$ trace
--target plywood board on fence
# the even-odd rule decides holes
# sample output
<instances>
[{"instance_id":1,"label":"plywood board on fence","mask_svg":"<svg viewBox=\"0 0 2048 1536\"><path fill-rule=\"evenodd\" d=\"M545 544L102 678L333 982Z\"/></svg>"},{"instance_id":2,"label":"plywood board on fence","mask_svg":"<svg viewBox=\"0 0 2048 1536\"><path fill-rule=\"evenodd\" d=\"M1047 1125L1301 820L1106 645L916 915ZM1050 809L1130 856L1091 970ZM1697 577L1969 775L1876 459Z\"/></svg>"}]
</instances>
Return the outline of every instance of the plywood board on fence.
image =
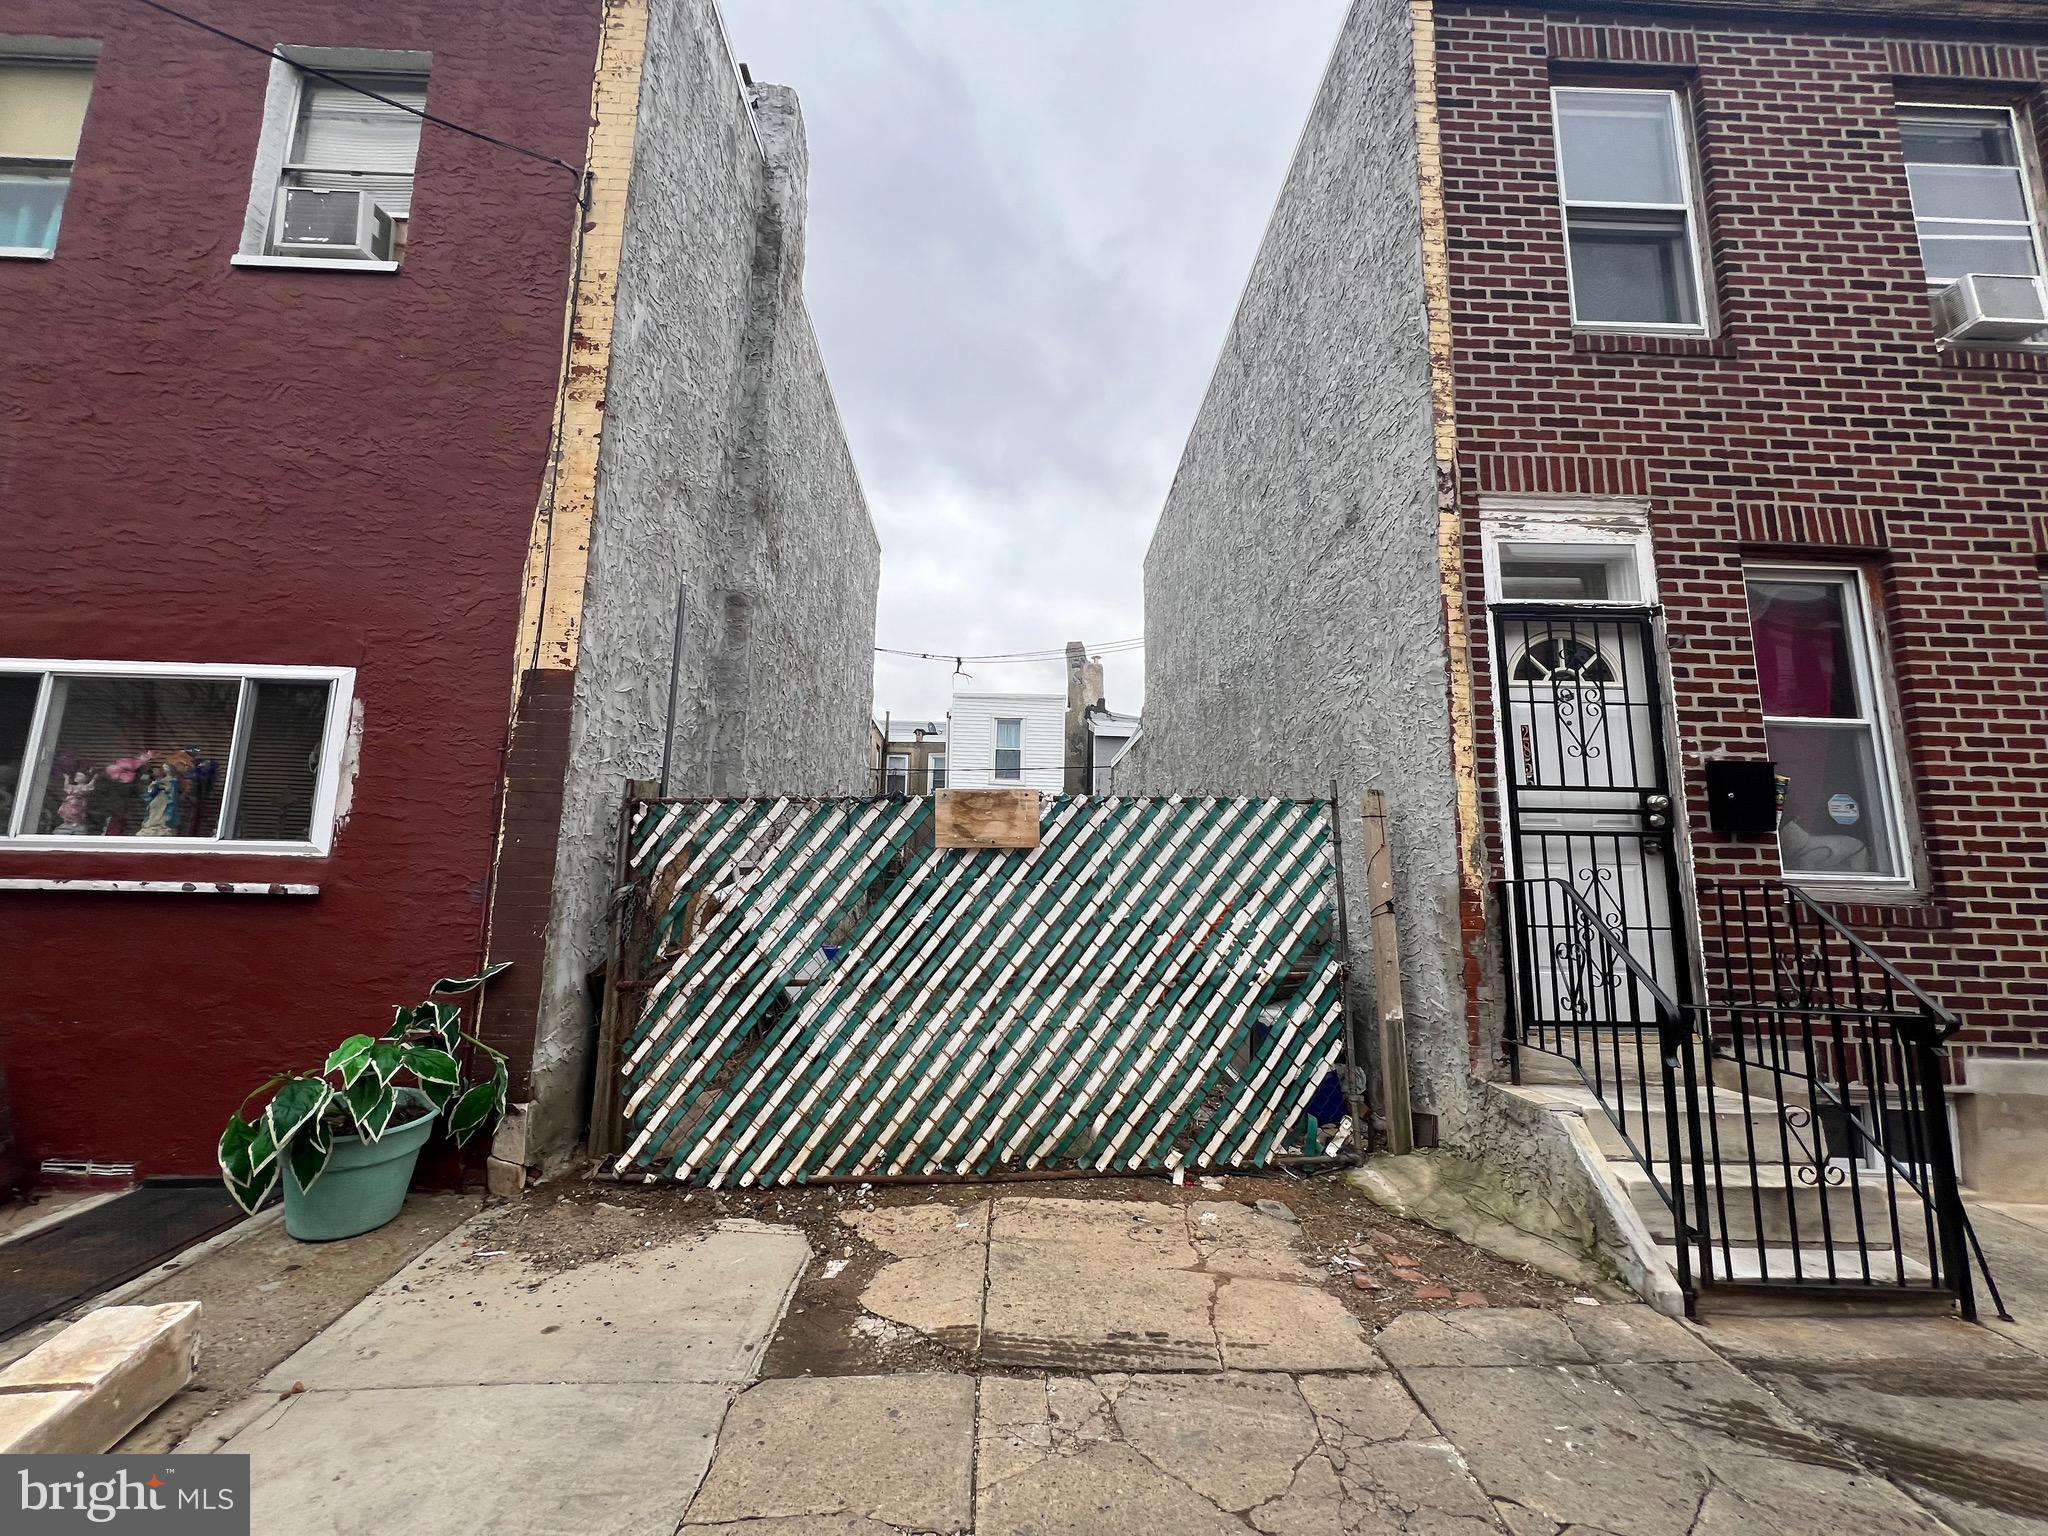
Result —
<instances>
[{"instance_id":1,"label":"plywood board on fence","mask_svg":"<svg viewBox=\"0 0 2048 1536\"><path fill-rule=\"evenodd\" d=\"M935 793L934 837L938 849L1028 849L1039 845L1042 808L1040 792L1034 789L942 789Z\"/></svg>"}]
</instances>

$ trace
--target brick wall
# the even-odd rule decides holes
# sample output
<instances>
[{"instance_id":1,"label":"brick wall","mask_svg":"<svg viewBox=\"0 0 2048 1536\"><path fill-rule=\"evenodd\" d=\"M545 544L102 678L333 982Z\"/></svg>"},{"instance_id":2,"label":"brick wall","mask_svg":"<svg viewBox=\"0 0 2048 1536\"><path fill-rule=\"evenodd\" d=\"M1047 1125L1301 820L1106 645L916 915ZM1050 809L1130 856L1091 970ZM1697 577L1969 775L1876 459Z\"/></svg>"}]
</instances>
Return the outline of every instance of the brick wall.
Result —
<instances>
[{"instance_id":1,"label":"brick wall","mask_svg":"<svg viewBox=\"0 0 2048 1536\"><path fill-rule=\"evenodd\" d=\"M1776 23L1665 8L1654 25L1621 25L1608 13L1439 3L1438 60L1471 601L1484 602L1474 507L1482 493L1641 496L1649 501L1694 856L1701 877L1778 873L1773 844L1712 835L1698 793L1700 762L1710 754L1765 755L1742 581L1744 552L1863 562L1876 571L1931 892L1908 905L1859 904L1845 915L1966 1017L1978 1049L2048 1055L2048 623L2040 582L2048 491L2048 376L2039 357L1937 353L1893 114L1906 80L1926 99L2016 99L2047 139L2048 30L1908 33L1807 16ZM1677 85L1686 91L1698 133L1720 334L1691 341L1573 335L1547 88L1601 79ZM1475 656L1477 697L1490 689L1485 655ZM1483 762L1494 760L1490 723L1481 718Z\"/></svg>"}]
</instances>

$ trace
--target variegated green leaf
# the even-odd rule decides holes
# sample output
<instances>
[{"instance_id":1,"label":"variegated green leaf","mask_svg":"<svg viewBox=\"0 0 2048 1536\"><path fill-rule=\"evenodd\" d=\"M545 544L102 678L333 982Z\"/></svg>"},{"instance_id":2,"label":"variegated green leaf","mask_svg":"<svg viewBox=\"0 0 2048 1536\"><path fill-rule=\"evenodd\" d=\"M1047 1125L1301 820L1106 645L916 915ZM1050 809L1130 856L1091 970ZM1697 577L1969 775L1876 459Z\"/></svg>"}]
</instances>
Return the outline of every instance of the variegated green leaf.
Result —
<instances>
[{"instance_id":1,"label":"variegated green leaf","mask_svg":"<svg viewBox=\"0 0 2048 1536\"><path fill-rule=\"evenodd\" d=\"M316 1119L289 1142L285 1154L294 1180L302 1192L310 1192L326 1169L332 1150L332 1138L324 1122Z\"/></svg>"},{"instance_id":2,"label":"variegated green leaf","mask_svg":"<svg viewBox=\"0 0 2048 1536\"><path fill-rule=\"evenodd\" d=\"M387 1041L376 1044L368 1054L370 1067L377 1075L381 1082L388 1084L403 1064L406 1047Z\"/></svg>"},{"instance_id":3,"label":"variegated green leaf","mask_svg":"<svg viewBox=\"0 0 2048 1536\"><path fill-rule=\"evenodd\" d=\"M444 1082L422 1081L417 1085L417 1091L423 1094L431 1103L435 1112L445 1108L450 1100L455 1097L462 1084L458 1082Z\"/></svg>"},{"instance_id":4,"label":"variegated green leaf","mask_svg":"<svg viewBox=\"0 0 2048 1536\"><path fill-rule=\"evenodd\" d=\"M373 1143L380 1140L394 1116L399 1101L396 1089L387 1087L382 1090L374 1103L362 1114L357 1117L358 1127L365 1139Z\"/></svg>"},{"instance_id":5,"label":"variegated green leaf","mask_svg":"<svg viewBox=\"0 0 2048 1536\"><path fill-rule=\"evenodd\" d=\"M436 981L430 991L430 996L438 997L458 995L472 991L510 966L512 962L493 962L477 975L460 978L443 978Z\"/></svg>"},{"instance_id":6,"label":"variegated green leaf","mask_svg":"<svg viewBox=\"0 0 2048 1536\"><path fill-rule=\"evenodd\" d=\"M250 1144L250 1169L259 1174L268 1169L275 1171L277 1161L278 1147L268 1117L259 1118L254 1126Z\"/></svg>"},{"instance_id":7,"label":"variegated green leaf","mask_svg":"<svg viewBox=\"0 0 2048 1536\"><path fill-rule=\"evenodd\" d=\"M465 1144L475 1133L490 1121L497 1103L498 1088L494 1082L474 1084L455 1103L450 1113L449 1127L452 1138L458 1146Z\"/></svg>"},{"instance_id":8,"label":"variegated green leaf","mask_svg":"<svg viewBox=\"0 0 2048 1536\"><path fill-rule=\"evenodd\" d=\"M295 1136L309 1123L317 1122L334 1095L334 1089L324 1079L315 1077L295 1077L281 1085L266 1109L265 1116L273 1141L279 1148L289 1148Z\"/></svg>"},{"instance_id":9,"label":"variegated green leaf","mask_svg":"<svg viewBox=\"0 0 2048 1536\"><path fill-rule=\"evenodd\" d=\"M423 1085L430 1084L458 1085L461 1080L460 1066L454 1057L446 1051L432 1047L415 1046L406 1048L403 1063Z\"/></svg>"},{"instance_id":10,"label":"variegated green leaf","mask_svg":"<svg viewBox=\"0 0 2048 1536\"><path fill-rule=\"evenodd\" d=\"M231 1196L244 1211L253 1214L274 1189L280 1176L281 1163L273 1157L267 1167L245 1178L224 1175L224 1183Z\"/></svg>"},{"instance_id":11,"label":"variegated green leaf","mask_svg":"<svg viewBox=\"0 0 2048 1536\"><path fill-rule=\"evenodd\" d=\"M378 1078L374 1072L365 1072L346 1092L344 1096L350 1116L366 1139L373 1142L378 1139L390 1116L391 1102L395 1102L395 1090ZM383 1112L378 1113L380 1104Z\"/></svg>"},{"instance_id":12,"label":"variegated green leaf","mask_svg":"<svg viewBox=\"0 0 2048 1536\"><path fill-rule=\"evenodd\" d=\"M237 1115L230 1117L219 1141L217 1156L223 1174L231 1183L236 1180L246 1181L253 1177L254 1167L251 1155L251 1146L256 1126Z\"/></svg>"},{"instance_id":13,"label":"variegated green leaf","mask_svg":"<svg viewBox=\"0 0 2048 1536\"><path fill-rule=\"evenodd\" d=\"M352 1086L368 1065L368 1053L376 1042L370 1035L358 1034L347 1038L330 1053L323 1070L327 1073L340 1073L344 1088Z\"/></svg>"}]
</instances>

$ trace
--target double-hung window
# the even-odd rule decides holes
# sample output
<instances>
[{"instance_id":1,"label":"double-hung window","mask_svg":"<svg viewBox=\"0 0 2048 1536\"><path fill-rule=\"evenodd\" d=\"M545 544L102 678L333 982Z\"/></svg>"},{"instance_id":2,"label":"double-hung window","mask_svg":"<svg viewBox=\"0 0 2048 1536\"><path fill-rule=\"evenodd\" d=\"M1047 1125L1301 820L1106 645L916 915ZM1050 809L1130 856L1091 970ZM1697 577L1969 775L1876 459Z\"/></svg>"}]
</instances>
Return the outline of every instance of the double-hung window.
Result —
<instances>
[{"instance_id":1,"label":"double-hung window","mask_svg":"<svg viewBox=\"0 0 2048 1536\"><path fill-rule=\"evenodd\" d=\"M423 52L284 46L274 57L237 265L268 266L305 263L370 271L395 271L408 243L431 55Z\"/></svg>"},{"instance_id":2,"label":"double-hung window","mask_svg":"<svg viewBox=\"0 0 2048 1536\"><path fill-rule=\"evenodd\" d=\"M12 843L49 847L326 852L330 841L353 674L349 669L57 661L0 663L0 848Z\"/></svg>"},{"instance_id":3,"label":"double-hung window","mask_svg":"<svg viewBox=\"0 0 2048 1536\"><path fill-rule=\"evenodd\" d=\"M1559 87L1553 91L1559 173L1566 228L1572 315L1576 325L1601 329L1701 334L1706 330L1707 305L1701 276L1699 220L1684 105L1676 90Z\"/></svg>"},{"instance_id":4,"label":"double-hung window","mask_svg":"<svg viewBox=\"0 0 2048 1536\"><path fill-rule=\"evenodd\" d=\"M94 76L90 58L0 58L0 255L35 257L53 255Z\"/></svg>"},{"instance_id":5,"label":"double-hung window","mask_svg":"<svg viewBox=\"0 0 2048 1536\"><path fill-rule=\"evenodd\" d=\"M2041 235L2023 140L2015 113L2006 107L1903 106L1900 110L1900 129L1907 175L1927 280L1943 285L1969 274L2031 276L2043 274Z\"/></svg>"},{"instance_id":6,"label":"double-hung window","mask_svg":"<svg viewBox=\"0 0 2048 1536\"><path fill-rule=\"evenodd\" d=\"M942 753L931 756L928 760L929 783L931 791L936 791L946 787L947 779L947 756Z\"/></svg>"},{"instance_id":7,"label":"double-hung window","mask_svg":"<svg viewBox=\"0 0 2048 1536\"><path fill-rule=\"evenodd\" d=\"M1903 879L1909 876L1898 768L1886 720L1878 651L1860 572L1837 568L1752 567L1746 581L1768 746L1780 779L1781 809L1779 831L1783 868L1788 876L1847 880Z\"/></svg>"},{"instance_id":8,"label":"double-hung window","mask_svg":"<svg viewBox=\"0 0 2048 1536\"><path fill-rule=\"evenodd\" d=\"M884 793L893 796L906 795L908 791L910 757L906 754L889 754L886 760Z\"/></svg>"},{"instance_id":9,"label":"double-hung window","mask_svg":"<svg viewBox=\"0 0 2048 1536\"><path fill-rule=\"evenodd\" d=\"M999 718L994 723L995 741L993 778L998 782L1020 782L1022 777L1022 752L1023 720L1019 718Z\"/></svg>"},{"instance_id":10,"label":"double-hung window","mask_svg":"<svg viewBox=\"0 0 2048 1536\"><path fill-rule=\"evenodd\" d=\"M326 199L368 199L392 221L388 260L400 259L409 225L421 119L414 113L425 108L427 82L423 76L355 75L332 79L304 76L293 144L283 172L275 240L281 243L292 233L284 221L291 208L288 190L297 188Z\"/></svg>"}]
</instances>

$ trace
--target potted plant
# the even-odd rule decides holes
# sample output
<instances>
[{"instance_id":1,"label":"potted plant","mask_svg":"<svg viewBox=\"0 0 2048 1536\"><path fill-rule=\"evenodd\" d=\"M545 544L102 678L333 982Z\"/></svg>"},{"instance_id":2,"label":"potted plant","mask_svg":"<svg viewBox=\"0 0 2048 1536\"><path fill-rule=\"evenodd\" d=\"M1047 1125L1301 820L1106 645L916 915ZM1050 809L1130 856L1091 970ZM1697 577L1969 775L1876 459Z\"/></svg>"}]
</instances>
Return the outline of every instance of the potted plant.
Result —
<instances>
[{"instance_id":1,"label":"potted plant","mask_svg":"<svg viewBox=\"0 0 2048 1536\"><path fill-rule=\"evenodd\" d=\"M510 965L499 961L476 976L437 980L424 1002L397 1008L394 1022L381 1037L353 1034L335 1047L318 1073L280 1072L253 1091L231 1117L218 1145L225 1186L243 1209L252 1212L283 1182L286 1230L294 1237L321 1242L371 1231L397 1216L424 1143L442 1112L458 1147L505 1112L509 1076L505 1056L462 1029L459 1006L441 1000L469 993ZM459 1053L466 1043L489 1074L466 1081ZM246 1117L250 1102L269 1095L254 1117Z\"/></svg>"}]
</instances>

